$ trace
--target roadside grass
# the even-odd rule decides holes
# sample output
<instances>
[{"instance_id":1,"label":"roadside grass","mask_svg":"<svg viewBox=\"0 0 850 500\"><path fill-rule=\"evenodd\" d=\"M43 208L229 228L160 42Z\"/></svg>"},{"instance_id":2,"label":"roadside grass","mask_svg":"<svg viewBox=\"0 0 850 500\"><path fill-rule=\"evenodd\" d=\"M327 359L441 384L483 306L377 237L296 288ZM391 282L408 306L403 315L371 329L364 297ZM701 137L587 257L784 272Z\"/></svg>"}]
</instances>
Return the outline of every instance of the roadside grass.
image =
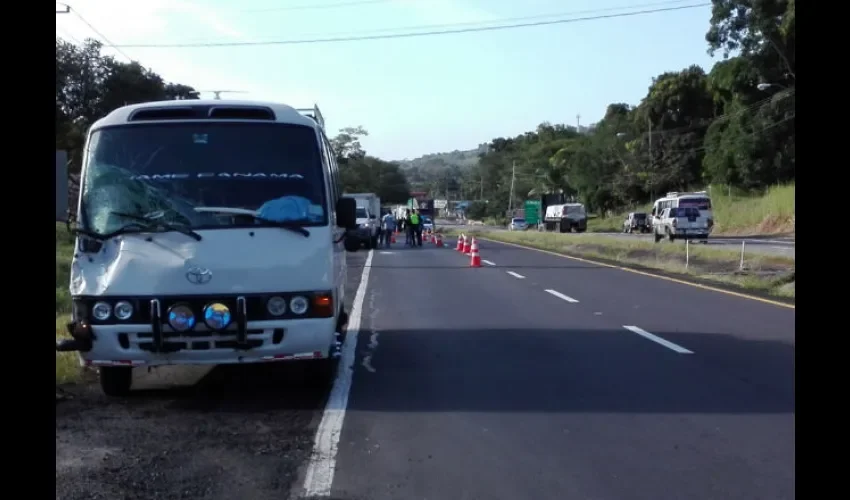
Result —
<instances>
[{"instance_id":1,"label":"roadside grass","mask_svg":"<svg viewBox=\"0 0 850 500\"><path fill-rule=\"evenodd\" d=\"M715 229L712 234L734 236L782 234L794 233L795 191L795 183L770 187L763 195L756 196L731 192L723 186L713 186L710 191L715 219ZM609 217L592 217L588 219L588 232L622 232L623 224L629 212L642 211L647 213L651 211L652 204L648 203Z\"/></svg>"},{"instance_id":2,"label":"roadside grass","mask_svg":"<svg viewBox=\"0 0 850 500\"><path fill-rule=\"evenodd\" d=\"M540 232L480 232L473 229L467 233L498 241L514 243L572 256L589 258L636 268L650 269L691 278L701 281L724 285L760 294L795 299L794 285L795 281L795 260L780 256L771 256L752 253L745 254L744 269L740 269L740 252L703 246L697 243L689 245L689 258L686 268L686 248L683 242L670 243L666 241L656 243L644 240L625 241L602 236L585 235L579 236L567 234ZM452 230L445 233L457 237L458 231Z\"/></svg>"},{"instance_id":3,"label":"roadside grass","mask_svg":"<svg viewBox=\"0 0 850 500\"><path fill-rule=\"evenodd\" d=\"M55 330L56 341L68 337L65 326L70 319L71 309L71 303L69 289L69 277L74 239L67 231L64 224L56 224L56 282L55 286L56 300L56 306L55 313L56 317ZM56 384L67 384L79 381L82 373L76 353L62 353L56 352Z\"/></svg>"}]
</instances>

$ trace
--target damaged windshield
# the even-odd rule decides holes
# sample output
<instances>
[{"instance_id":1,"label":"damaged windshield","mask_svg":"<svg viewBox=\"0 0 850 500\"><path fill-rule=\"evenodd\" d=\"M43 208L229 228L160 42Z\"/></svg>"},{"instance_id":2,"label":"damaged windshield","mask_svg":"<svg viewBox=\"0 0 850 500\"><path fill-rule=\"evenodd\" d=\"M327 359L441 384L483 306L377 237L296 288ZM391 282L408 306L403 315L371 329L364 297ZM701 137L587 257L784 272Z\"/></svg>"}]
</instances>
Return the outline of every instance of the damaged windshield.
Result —
<instances>
[{"instance_id":1,"label":"damaged windshield","mask_svg":"<svg viewBox=\"0 0 850 500\"><path fill-rule=\"evenodd\" d=\"M118 230L128 222L126 217L116 216L115 212L145 217L155 213L165 222L193 229L258 225L263 223L254 218L210 211L197 211L198 206L250 210L259 214L274 213L279 220L296 222L304 226L327 225L327 219L322 161L315 130L306 126L271 123L192 123L150 124L105 128L93 132L90 139L82 193L82 219L90 231L103 234Z\"/></svg>"}]
</instances>

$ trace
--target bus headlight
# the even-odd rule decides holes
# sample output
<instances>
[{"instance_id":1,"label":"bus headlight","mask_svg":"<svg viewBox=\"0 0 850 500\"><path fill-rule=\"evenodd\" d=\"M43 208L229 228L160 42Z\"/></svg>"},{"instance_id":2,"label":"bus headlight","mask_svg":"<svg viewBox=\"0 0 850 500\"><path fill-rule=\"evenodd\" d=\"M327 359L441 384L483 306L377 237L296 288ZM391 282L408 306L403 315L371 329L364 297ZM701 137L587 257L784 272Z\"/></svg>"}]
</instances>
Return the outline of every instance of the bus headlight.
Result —
<instances>
[{"instance_id":1,"label":"bus headlight","mask_svg":"<svg viewBox=\"0 0 850 500\"><path fill-rule=\"evenodd\" d=\"M105 302L96 302L92 308L92 315L96 320L101 321L105 321L111 316L112 312L112 307L109 303Z\"/></svg>"},{"instance_id":2,"label":"bus headlight","mask_svg":"<svg viewBox=\"0 0 850 500\"><path fill-rule=\"evenodd\" d=\"M169 309L168 314L168 323L175 331L182 332L191 330L196 325L196 319L190 307L185 304L176 304Z\"/></svg>"},{"instance_id":3,"label":"bus headlight","mask_svg":"<svg viewBox=\"0 0 850 500\"><path fill-rule=\"evenodd\" d=\"M120 301L115 304L114 310L114 314L116 318L120 320L125 321L131 318L133 314L134 310L133 306L130 302L126 301Z\"/></svg>"},{"instance_id":4,"label":"bus headlight","mask_svg":"<svg viewBox=\"0 0 850 500\"><path fill-rule=\"evenodd\" d=\"M290 308L293 313L297 315L302 315L306 313L309 307L309 303L306 297L302 296L296 296L291 299L290 304Z\"/></svg>"},{"instance_id":5,"label":"bus headlight","mask_svg":"<svg viewBox=\"0 0 850 500\"><path fill-rule=\"evenodd\" d=\"M229 309L225 304L219 303L212 303L206 305L204 308L204 323L210 328L214 330L223 330L231 323L232 315Z\"/></svg>"},{"instance_id":6,"label":"bus headlight","mask_svg":"<svg viewBox=\"0 0 850 500\"><path fill-rule=\"evenodd\" d=\"M266 306L269 313L273 316L279 316L283 315L286 311L287 306L284 298L277 296L272 296L267 302Z\"/></svg>"}]
</instances>

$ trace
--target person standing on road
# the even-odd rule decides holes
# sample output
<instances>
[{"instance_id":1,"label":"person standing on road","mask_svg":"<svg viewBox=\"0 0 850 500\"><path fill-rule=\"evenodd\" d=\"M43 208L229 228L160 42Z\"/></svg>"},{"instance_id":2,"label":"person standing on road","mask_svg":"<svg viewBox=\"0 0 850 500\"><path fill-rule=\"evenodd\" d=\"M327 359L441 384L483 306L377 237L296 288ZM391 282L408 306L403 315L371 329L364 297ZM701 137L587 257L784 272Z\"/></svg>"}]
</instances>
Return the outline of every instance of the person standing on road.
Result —
<instances>
[{"instance_id":1,"label":"person standing on road","mask_svg":"<svg viewBox=\"0 0 850 500\"><path fill-rule=\"evenodd\" d=\"M413 229L410 224L410 210L404 210L404 218L401 219L402 231L404 231L404 244L407 246L413 246Z\"/></svg>"},{"instance_id":2,"label":"person standing on road","mask_svg":"<svg viewBox=\"0 0 850 500\"><path fill-rule=\"evenodd\" d=\"M422 222L421 218L416 209L413 209L410 218L410 223L412 231L413 241L414 245L420 247L422 246Z\"/></svg>"},{"instance_id":3,"label":"person standing on road","mask_svg":"<svg viewBox=\"0 0 850 500\"><path fill-rule=\"evenodd\" d=\"M396 222L395 218L391 212L387 212L382 219L383 240L384 246L388 248L390 247L391 241L396 229Z\"/></svg>"}]
</instances>

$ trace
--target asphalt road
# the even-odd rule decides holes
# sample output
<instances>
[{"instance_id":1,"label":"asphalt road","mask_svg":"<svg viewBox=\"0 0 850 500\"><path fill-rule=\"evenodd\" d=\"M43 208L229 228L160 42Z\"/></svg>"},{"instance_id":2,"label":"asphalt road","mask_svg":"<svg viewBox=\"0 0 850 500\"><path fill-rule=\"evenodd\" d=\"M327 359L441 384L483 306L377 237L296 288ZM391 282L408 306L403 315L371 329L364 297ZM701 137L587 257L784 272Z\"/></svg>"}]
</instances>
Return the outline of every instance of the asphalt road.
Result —
<instances>
[{"instance_id":1,"label":"asphalt road","mask_svg":"<svg viewBox=\"0 0 850 500\"><path fill-rule=\"evenodd\" d=\"M789 238L775 237L754 237L748 238L717 236L711 236L708 243L709 246L741 251L743 242L744 244L744 252L787 257L795 260L795 241ZM591 236L598 236L626 240L640 239L652 242L652 236L648 234L601 233L568 233L563 237L576 238ZM490 226L472 226L445 224L445 227L458 228L469 228L484 231L507 231L506 228Z\"/></svg>"},{"instance_id":2,"label":"asphalt road","mask_svg":"<svg viewBox=\"0 0 850 500\"><path fill-rule=\"evenodd\" d=\"M795 419L794 400L795 313L792 309L495 243L481 242L482 268L468 268L469 259L448 248L374 250L353 316L359 343L346 354L353 363L353 381L344 369L328 404L305 483L312 494L343 500L452 499L512 500L523 498L562 500L683 499L778 500L795 498Z\"/></svg>"},{"instance_id":3,"label":"asphalt road","mask_svg":"<svg viewBox=\"0 0 850 500\"><path fill-rule=\"evenodd\" d=\"M203 499L207 500L309 498L332 500L516 500L793 499L795 482L794 395L795 310L496 243L481 242L482 268L468 268L469 259L448 248L394 249L349 254L348 298L352 326L334 389L310 387L293 364L138 370L135 395L125 399L104 399L96 385L79 387L56 410L56 499Z\"/></svg>"}]
</instances>

